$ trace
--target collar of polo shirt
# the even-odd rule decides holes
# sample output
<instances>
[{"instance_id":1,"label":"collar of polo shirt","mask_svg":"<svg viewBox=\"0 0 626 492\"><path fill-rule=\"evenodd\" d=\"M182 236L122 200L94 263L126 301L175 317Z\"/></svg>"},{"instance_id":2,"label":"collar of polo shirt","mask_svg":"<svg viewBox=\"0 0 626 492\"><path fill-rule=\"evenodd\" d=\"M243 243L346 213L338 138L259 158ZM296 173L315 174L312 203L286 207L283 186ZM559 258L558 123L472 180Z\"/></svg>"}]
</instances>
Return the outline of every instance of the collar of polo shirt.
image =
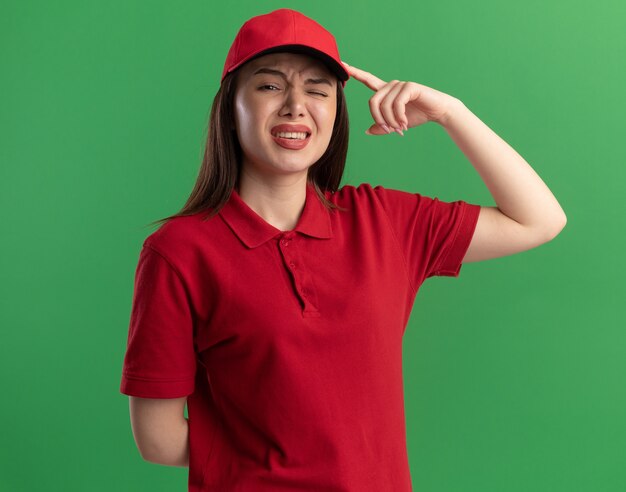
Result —
<instances>
[{"instance_id":1,"label":"collar of polo shirt","mask_svg":"<svg viewBox=\"0 0 626 492\"><path fill-rule=\"evenodd\" d=\"M231 197L221 210L219 214L238 237L247 247L254 248L279 235L299 232L315 238L326 239L333 237L331 222L328 209L322 204L312 184L307 183L305 204L300 218L296 226L293 230L286 233L268 223L245 203L234 188Z\"/></svg>"}]
</instances>

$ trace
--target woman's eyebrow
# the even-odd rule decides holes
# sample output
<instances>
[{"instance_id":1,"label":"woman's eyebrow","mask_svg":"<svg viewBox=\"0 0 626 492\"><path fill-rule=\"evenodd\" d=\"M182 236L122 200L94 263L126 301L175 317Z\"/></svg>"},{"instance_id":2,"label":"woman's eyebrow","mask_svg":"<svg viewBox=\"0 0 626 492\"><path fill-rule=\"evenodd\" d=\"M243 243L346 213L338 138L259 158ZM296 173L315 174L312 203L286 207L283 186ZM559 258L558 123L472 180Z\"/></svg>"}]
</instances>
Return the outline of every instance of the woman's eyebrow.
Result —
<instances>
[{"instance_id":1,"label":"woman's eyebrow","mask_svg":"<svg viewBox=\"0 0 626 492\"><path fill-rule=\"evenodd\" d=\"M287 79L286 75L282 72L278 70L262 67L255 71L253 75L256 75L262 73L270 74L279 76L286 80ZM305 80L305 84L326 84L332 87L331 82L326 78L310 78Z\"/></svg>"}]
</instances>

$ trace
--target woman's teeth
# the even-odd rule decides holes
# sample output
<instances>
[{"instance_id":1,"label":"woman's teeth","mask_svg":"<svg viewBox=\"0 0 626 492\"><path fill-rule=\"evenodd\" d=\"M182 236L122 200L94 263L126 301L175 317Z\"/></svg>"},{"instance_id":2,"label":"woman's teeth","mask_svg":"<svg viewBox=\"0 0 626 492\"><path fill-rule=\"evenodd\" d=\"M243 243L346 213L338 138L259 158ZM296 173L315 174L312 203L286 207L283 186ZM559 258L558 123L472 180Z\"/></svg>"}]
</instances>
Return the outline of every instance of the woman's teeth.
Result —
<instances>
[{"instance_id":1,"label":"woman's teeth","mask_svg":"<svg viewBox=\"0 0 626 492\"><path fill-rule=\"evenodd\" d=\"M279 132L274 134L275 136L280 138L297 139L302 140L306 138L307 134L306 132Z\"/></svg>"}]
</instances>

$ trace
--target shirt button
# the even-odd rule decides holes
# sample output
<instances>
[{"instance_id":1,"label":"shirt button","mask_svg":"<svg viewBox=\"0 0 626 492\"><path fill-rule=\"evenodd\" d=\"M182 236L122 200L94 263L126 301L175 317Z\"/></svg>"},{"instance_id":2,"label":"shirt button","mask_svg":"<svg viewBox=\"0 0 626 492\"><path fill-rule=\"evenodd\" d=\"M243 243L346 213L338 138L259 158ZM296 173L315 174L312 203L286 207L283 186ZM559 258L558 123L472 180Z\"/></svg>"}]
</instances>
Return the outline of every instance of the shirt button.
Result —
<instances>
[{"instance_id":1,"label":"shirt button","mask_svg":"<svg viewBox=\"0 0 626 492\"><path fill-rule=\"evenodd\" d=\"M290 266L294 268L296 267L296 264L294 262L290 262Z\"/></svg>"}]
</instances>

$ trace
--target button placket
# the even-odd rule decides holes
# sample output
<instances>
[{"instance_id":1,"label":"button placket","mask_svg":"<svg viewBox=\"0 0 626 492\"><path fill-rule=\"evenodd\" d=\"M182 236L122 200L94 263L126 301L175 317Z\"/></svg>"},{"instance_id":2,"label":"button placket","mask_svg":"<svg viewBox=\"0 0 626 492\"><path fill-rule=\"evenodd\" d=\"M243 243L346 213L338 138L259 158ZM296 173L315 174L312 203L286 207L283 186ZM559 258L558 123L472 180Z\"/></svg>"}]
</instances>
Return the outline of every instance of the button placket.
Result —
<instances>
[{"instance_id":1,"label":"button placket","mask_svg":"<svg viewBox=\"0 0 626 492\"><path fill-rule=\"evenodd\" d=\"M312 301L311 291L307 284L307 277L306 273L302 268L302 263L299 259L297 249L293 246L296 244L291 236L282 235L279 240L280 251L286 265L292 277L295 293L304 305L304 312L318 312Z\"/></svg>"}]
</instances>

